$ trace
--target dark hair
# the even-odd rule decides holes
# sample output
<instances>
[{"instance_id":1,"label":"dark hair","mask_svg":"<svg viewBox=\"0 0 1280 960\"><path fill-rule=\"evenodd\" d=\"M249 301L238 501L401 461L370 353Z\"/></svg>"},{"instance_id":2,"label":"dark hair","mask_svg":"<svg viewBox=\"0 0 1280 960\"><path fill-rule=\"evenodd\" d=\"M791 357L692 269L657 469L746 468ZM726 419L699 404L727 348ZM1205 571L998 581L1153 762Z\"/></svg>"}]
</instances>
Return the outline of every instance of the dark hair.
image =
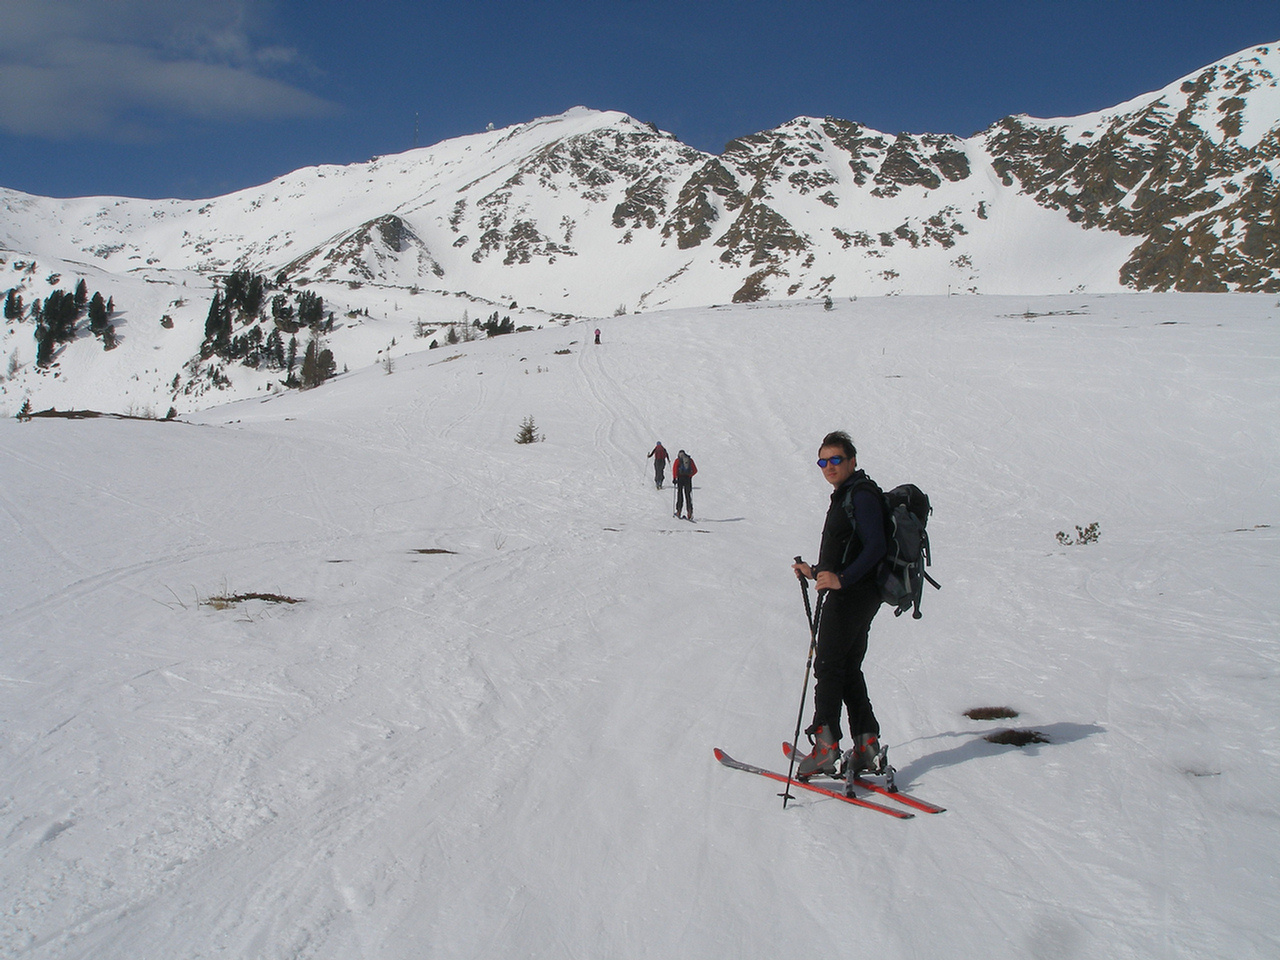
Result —
<instances>
[{"instance_id":1,"label":"dark hair","mask_svg":"<svg viewBox=\"0 0 1280 960\"><path fill-rule=\"evenodd\" d=\"M825 436L820 445L819 450L828 447L840 447L848 457L856 459L857 453L853 442L849 435L844 431L833 431Z\"/></svg>"}]
</instances>

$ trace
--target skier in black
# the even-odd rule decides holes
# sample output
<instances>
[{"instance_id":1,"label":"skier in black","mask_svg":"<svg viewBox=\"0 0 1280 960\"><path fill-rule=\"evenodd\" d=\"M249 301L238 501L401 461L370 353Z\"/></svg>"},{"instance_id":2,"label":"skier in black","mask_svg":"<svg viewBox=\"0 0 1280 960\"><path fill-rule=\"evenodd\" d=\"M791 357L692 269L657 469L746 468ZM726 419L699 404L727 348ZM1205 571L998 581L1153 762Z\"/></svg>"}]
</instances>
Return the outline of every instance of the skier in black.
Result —
<instances>
[{"instance_id":1,"label":"skier in black","mask_svg":"<svg viewBox=\"0 0 1280 960\"><path fill-rule=\"evenodd\" d=\"M666 465L669 459L669 455L663 446L660 441L657 441L653 450L646 457L655 459L655 484L657 489L661 490L663 486Z\"/></svg>"},{"instance_id":2,"label":"skier in black","mask_svg":"<svg viewBox=\"0 0 1280 960\"><path fill-rule=\"evenodd\" d=\"M673 464L672 477L676 485L676 496L675 515L678 519L681 515L682 505L687 504L687 519L692 521L692 478L697 472L697 466L693 460L684 450L680 450Z\"/></svg>"},{"instance_id":3,"label":"skier in black","mask_svg":"<svg viewBox=\"0 0 1280 960\"><path fill-rule=\"evenodd\" d=\"M868 644L869 627L882 602L874 574L886 548L883 496L878 485L857 468L856 449L847 433L838 430L823 438L817 463L833 489L823 528L818 564L797 563L792 567L796 574L814 580L822 598L813 673L815 678L813 723L806 731L814 741L814 749L796 768L799 778L836 773L840 751L842 703L847 710L854 744L849 757L848 776L863 770L880 771L879 725L871 706L862 667ZM854 516L852 523L844 503L850 492Z\"/></svg>"}]
</instances>

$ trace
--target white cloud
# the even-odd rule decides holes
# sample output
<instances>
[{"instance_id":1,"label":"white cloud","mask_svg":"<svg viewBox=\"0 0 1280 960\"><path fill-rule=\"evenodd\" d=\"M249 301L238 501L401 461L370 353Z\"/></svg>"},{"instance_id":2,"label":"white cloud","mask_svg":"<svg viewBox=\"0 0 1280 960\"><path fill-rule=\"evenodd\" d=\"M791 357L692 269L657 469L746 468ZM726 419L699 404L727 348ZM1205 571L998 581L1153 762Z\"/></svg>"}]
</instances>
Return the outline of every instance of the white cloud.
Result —
<instances>
[{"instance_id":1,"label":"white cloud","mask_svg":"<svg viewBox=\"0 0 1280 960\"><path fill-rule=\"evenodd\" d=\"M282 43L258 41L254 33L265 12L262 0L202 4L179 0L0 0L0 127L21 136L68 138L87 135L126 140L151 135L166 122L191 118L227 121L321 116L335 112L338 107L292 82L287 73L306 67L296 50Z\"/></svg>"}]
</instances>

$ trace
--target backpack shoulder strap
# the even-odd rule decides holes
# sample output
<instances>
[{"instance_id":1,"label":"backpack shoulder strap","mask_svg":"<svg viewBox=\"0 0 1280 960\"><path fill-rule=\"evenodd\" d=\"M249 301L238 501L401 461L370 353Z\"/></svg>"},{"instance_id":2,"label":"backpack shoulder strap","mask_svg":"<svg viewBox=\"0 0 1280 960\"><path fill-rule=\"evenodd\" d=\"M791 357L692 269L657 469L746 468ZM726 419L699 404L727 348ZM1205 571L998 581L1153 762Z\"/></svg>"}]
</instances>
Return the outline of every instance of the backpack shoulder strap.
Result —
<instances>
[{"instance_id":1,"label":"backpack shoulder strap","mask_svg":"<svg viewBox=\"0 0 1280 960\"><path fill-rule=\"evenodd\" d=\"M842 563L848 563L857 533L858 527L853 500L855 493L859 490L868 490L875 494L880 505L882 518L886 523L886 541L890 540L889 531L887 526L888 512L883 492L876 482L864 474L849 485L841 501L842 507L848 519L853 531L842 558Z\"/></svg>"},{"instance_id":2,"label":"backpack shoulder strap","mask_svg":"<svg viewBox=\"0 0 1280 960\"><path fill-rule=\"evenodd\" d=\"M884 510L884 493L875 481L864 474L850 484L841 501L842 506L852 525L856 528L855 513L853 503L854 493L860 489L873 491L881 502L883 514Z\"/></svg>"}]
</instances>

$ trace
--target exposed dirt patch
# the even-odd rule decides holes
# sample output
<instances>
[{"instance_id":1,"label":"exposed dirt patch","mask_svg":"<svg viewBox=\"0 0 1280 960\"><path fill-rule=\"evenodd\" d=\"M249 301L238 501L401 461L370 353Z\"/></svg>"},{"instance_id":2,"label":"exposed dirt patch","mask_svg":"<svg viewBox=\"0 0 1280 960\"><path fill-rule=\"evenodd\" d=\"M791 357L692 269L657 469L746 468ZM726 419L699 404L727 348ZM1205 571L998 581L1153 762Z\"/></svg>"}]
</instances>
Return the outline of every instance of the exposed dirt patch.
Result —
<instances>
[{"instance_id":1,"label":"exposed dirt patch","mask_svg":"<svg viewBox=\"0 0 1280 960\"><path fill-rule=\"evenodd\" d=\"M1024 746L1034 743L1050 743L1050 739L1044 734L1038 731L1022 729L1006 729L987 735L983 739L989 742L1005 745Z\"/></svg>"},{"instance_id":2,"label":"exposed dirt patch","mask_svg":"<svg viewBox=\"0 0 1280 960\"><path fill-rule=\"evenodd\" d=\"M986 721L990 720L1015 718L1019 715L1018 711L1006 706L999 707L976 707L966 711L964 715L970 719Z\"/></svg>"},{"instance_id":3,"label":"exposed dirt patch","mask_svg":"<svg viewBox=\"0 0 1280 960\"><path fill-rule=\"evenodd\" d=\"M147 417L128 414L112 413L90 410L71 410L61 411L52 408L42 411L34 411L24 415L28 419L41 418L86 419L104 418L122 420L145 420L155 422L166 422L154 417ZM165 418L166 421L173 418Z\"/></svg>"},{"instance_id":4,"label":"exposed dirt patch","mask_svg":"<svg viewBox=\"0 0 1280 960\"><path fill-rule=\"evenodd\" d=\"M201 603L219 609L225 609L240 603L255 600L271 603L278 603L291 605L303 602L299 599L273 593L252 592L230 595L222 595L205 598Z\"/></svg>"}]
</instances>

